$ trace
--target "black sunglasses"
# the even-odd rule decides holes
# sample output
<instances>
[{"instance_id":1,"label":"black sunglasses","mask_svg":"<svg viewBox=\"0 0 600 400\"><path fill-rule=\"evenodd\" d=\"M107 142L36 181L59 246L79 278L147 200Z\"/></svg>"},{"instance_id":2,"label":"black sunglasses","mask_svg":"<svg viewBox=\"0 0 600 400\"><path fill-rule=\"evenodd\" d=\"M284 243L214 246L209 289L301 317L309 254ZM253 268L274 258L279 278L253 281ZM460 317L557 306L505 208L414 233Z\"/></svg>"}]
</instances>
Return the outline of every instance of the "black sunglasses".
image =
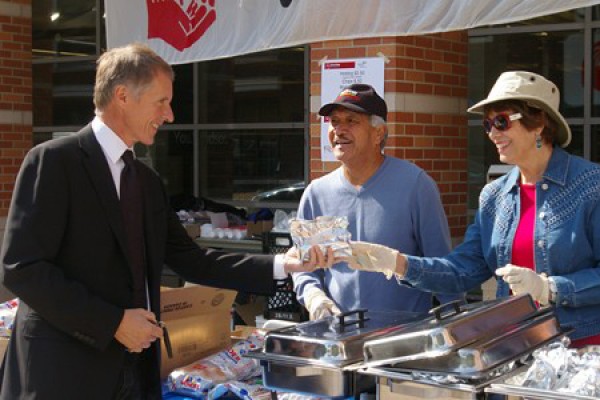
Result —
<instances>
[{"instance_id":1,"label":"black sunglasses","mask_svg":"<svg viewBox=\"0 0 600 400\"><path fill-rule=\"evenodd\" d=\"M522 118L522 114L518 113L512 114L510 115L505 113L501 113L496 115L493 119L484 119L483 122L484 129L487 134L491 133L492 128L496 128L496 130L501 131L505 131L511 128L511 122Z\"/></svg>"}]
</instances>

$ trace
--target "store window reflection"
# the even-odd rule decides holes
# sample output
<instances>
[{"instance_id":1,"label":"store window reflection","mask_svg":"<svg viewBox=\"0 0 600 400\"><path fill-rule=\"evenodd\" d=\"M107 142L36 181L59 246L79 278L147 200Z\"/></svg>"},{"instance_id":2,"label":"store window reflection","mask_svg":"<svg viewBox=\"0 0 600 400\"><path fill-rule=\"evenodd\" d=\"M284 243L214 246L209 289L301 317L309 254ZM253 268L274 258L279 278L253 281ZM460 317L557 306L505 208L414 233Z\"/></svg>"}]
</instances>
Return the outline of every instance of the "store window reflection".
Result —
<instances>
[{"instance_id":1,"label":"store window reflection","mask_svg":"<svg viewBox=\"0 0 600 400\"><path fill-rule=\"evenodd\" d=\"M600 126L593 126L592 128L591 145L591 155L590 159L595 162L600 163Z\"/></svg>"},{"instance_id":2,"label":"store window reflection","mask_svg":"<svg viewBox=\"0 0 600 400\"><path fill-rule=\"evenodd\" d=\"M199 63L199 81L196 87L199 95L199 123L224 123L299 122L304 121L304 47L296 47L241 56L233 58Z\"/></svg>"},{"instance_id":3,"label":"store window reflection","mask_svg":"<svg viewBox=\"0 0 600 400\"><path fill-rule=\"evenodd\" d=\"M541 74L555 83L560 88L564 88L561 92L561 104L560 111L566 118L573 117L583 117L583 66L584 44L582 31L560 31L556 32L537 32L518 34L507 34L495 36L479 36L470 38L470 48L469 103L473 104L486 96L499 75L503 72L509 70L525 70Z\"/></svg>"},{"instance_id":4,"label":"store window reflection","mask_svg":"<svg viewBox=\"0 0 600 400\"><path fill-rule=\"evenodd\" d=\"M136 156L142 161L157 171L166 187L169 195L188 194L193 194L193 131L189 130L161 130L157 133L153 146L147 146L137 144L135 148Z\"/></svg>"},{"instance_id":5,"label":"store window reflection","mask_svg":"<svg viewBox=\"0 0 600 400\"><path fill-rule=\"evenodd\" d=\"M592 87L591 91L592 101L592 115L596 117L600 116L600 30L596 28L593 32L593 39L591 51L592 51Z\"/></svg>"},{"instance_id":6,"label":"store window reflection","mask_svg":"<svg viewBox=\"0 0 600 400\"><path fill-rule=\"evenodd\" d=\"M33 113L35 126L84 126L94 117L93 93L95 74L95 61L83 61L81 62L49 63L33 64Z\"/></svg>"},{"instance_id":7,"label":"store window reflection","mask_svg":"<svg viewBox=\"0 0 600 400\"><path fill-rule=\"evenodd\" d=\"M102 12L101 7L102 1L94 0L32 0L32 15L33 23L32 40L33 58L83 56L96 55L97 51L96 21L98 12Z\"/></svg>"},{"instance_id":8,"label":"store window reflection","mask_svg":"<svg viewBox=\"0 0 600 400\"><path fill-rule=\"evenodd\" d=\"M179 124L193 124L193 113L194 109L193 104L194 99L193 98L194 87L193 80L193 64L184 64L182 65L174 65L173 68L175 75L175 80L173 84L173 98L171 104L175 118L174 123Z\"/></svg>"},{"instance_id":9,"label":"store window reflection","mask_svg":"<svg viewBox=\"0 0 600 400\"><path fill-rule=\"evenodd\" d=\"M570 145L565 149L570 153L582 157L584 156L584 145L583 126L579 125L570 124L572 135L572 139Z\"/></svg>"},{"instance_id":10,"label":"store window reflection","mask_svg":"<svg viewBox=\"0 0 600 400\"><path fill-rule=\"evenodd\" d=\"M201 151L199 172L201 191L202 196L224 201L232 200L241 202L249 201L259 193L300 181L304 181L303 166L304 158L304 131L300 129L278 129L272 130L259 129L255 130L219 131L201 131L200 136L200 145Z\"/></svg>"}]
</instances>

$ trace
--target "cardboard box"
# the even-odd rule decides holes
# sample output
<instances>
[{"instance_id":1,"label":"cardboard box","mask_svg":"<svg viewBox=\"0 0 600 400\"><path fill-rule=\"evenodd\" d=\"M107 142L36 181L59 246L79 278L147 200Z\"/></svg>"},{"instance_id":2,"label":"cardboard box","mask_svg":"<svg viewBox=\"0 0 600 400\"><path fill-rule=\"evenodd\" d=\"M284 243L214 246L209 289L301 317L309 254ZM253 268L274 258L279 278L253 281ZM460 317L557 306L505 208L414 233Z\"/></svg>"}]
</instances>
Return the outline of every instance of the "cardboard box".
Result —
<instances>
[{"instance_id":1,"label":"cardboard box","mask_svg":"<svg viewBox=\"0 0 600 400\"><path fill-rule=\"evenodd\" d=\"M161 288L161 319L167 326L172 347L173 358L169 359L163 342L161 340L161 378L165 378L174 369L191 363L230 346L231 308L237 293L236 291L212 288L198 285L192 285L181 288Z\"/></svg>"},{"instance_id":2,"label":"cardboard box","mask_svg":"<svg viewBox=\"0 0 600 400\"><path fill-rule=\"evenodd\" d=\"M247 223L247 237L258 236L262 235L263 232L270 232L273 227L273 220L268 220L266 221L259 221L255 222L249 221Z\"/></svg>"},{"instance_id":3,"label":"cardboard box","mask_svg":"<svg viewBox=\"0 0 600 400\"><path fill-rule=\"evenodd\" d=\"M7 337L0 337L0 362L4 357L4 355L7 349L9 342L9 338Z\"/></svg>"},{"instance_id":4,"label":"cardboard box","mask_svg":"<svg viewBox=\"0 0 600 400\"><path fill-rule=\"evenodd\" d=\"M183 225L186 231L191 238L194 239L200 236L201 234L201 225L198 223L185 223Z\"/></svg>"}]
</instances>

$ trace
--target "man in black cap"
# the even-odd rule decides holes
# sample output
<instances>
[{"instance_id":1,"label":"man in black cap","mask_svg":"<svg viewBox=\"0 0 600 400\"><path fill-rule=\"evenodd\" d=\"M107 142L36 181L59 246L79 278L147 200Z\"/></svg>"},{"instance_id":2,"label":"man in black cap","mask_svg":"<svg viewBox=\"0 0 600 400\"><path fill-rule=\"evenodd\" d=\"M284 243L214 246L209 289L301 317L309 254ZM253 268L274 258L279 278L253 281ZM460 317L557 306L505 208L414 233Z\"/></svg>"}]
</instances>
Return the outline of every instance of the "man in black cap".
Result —
<instances>
[{"instance_id":1,"label":"man in black cap","mask_svg":"<svg viewBox=\"0 0 600 400\"><path fill-rule=\"evenodd\" d=\"M302 219L314 219L319 216L344 216L348 218L352 240L382 244L406 253L441 257L450 251L449 229L436 184L422 169L407 161L384 155L383 151L387 137L387 104L369 84L353 84L343 89L334 101L321 107L319 114L329 120L329 139L334 155L341 165L338 169L311 182L300 201L298 216ZM371 311L425 311L430 309L432 304L431 294L415 289L401 286L379 274L371 274L351 269L344 262L327 269L309 273L294 274L294 281L299 300L308 310L312 319L365 307ZM441 298L442 302L458 297L454 295ZM394 260L389 261L390 271L396 266Z\"/></svg>"}]
</instances>

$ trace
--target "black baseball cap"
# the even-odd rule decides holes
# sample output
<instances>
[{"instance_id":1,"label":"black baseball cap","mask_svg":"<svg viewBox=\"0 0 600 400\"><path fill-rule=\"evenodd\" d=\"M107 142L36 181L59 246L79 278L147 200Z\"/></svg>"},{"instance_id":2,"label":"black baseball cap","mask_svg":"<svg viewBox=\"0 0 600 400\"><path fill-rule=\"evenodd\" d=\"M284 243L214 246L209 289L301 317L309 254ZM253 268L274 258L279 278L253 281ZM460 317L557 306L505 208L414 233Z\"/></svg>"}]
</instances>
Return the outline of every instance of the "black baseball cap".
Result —
<instances>
[{"instance_id":1,"label":"black baseball cap","mask_svg":"<svg viewBox=\"0 0 600 400\"><path fill-rule=\"evenodd\" d=\"M333 102L327 104L321 107L319 111L319 115L324 116L329 116L336 106L341 106L347 108L353 111L364 113L371 115L377 115L387 122L387 106L384 100L380 97L372 86L365 84L353 84L344 88Z\"/></svg>"}]
</instances>

